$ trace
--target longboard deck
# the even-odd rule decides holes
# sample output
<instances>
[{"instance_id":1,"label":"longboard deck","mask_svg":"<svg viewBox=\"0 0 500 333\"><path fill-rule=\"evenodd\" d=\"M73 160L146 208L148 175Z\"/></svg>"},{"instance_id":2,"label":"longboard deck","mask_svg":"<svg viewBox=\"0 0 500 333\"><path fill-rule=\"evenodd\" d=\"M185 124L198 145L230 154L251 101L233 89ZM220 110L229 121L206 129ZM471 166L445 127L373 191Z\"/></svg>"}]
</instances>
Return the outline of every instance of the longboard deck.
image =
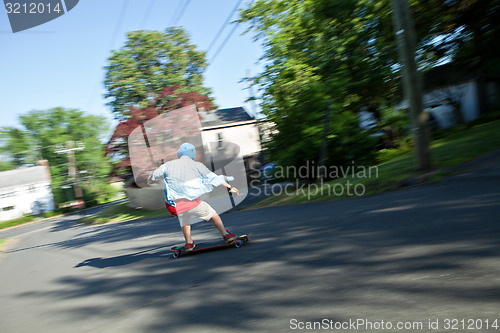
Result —
<instances>
[{"instance_id":1,"label":"longboard deck","mask_svg":"<svg viewBox=\"0 0 500 333\"><path fill-rule=\"evenodd\" d=\"M237 238L229 243L217 242L197 243L195 248L189 252L185 250L184 246L180 246L172 247L171 250L173 258L177 258L182 255L192 254L200 252L204 252L223 248L233 246L237 247L241 247L244 243L248 242L250 234L246 235L242 235Z\"/></svg>"}]
</instances>

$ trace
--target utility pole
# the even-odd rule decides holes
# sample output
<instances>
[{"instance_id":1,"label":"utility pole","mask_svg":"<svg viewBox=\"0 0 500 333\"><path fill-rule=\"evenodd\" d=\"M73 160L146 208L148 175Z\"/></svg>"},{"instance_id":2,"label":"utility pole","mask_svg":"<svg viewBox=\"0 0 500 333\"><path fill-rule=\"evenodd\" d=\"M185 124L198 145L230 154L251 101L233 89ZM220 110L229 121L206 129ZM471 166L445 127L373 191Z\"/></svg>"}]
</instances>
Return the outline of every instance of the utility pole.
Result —
<instances>
[{"instance_id":1,"label":"utility pole","mask_svg":"<svg viewBox=\"0 0 500 333\"><path fill-rule=\"evenodd\" d=\"M249 101L251 105L253 117L256 118L257 116L257 109L255 103L255 98L253 90L253 86L254 82L253 78L251 77L251 73L250 69L247 69L246 74L246 78L249 83L249 88L250 99Z\"/></svg>"},{"instance_id":2,"label":"utility pole","mask_svg":"<svg viewBox=\"0 0 500 333\"><path fill-rule=\"evenodd\" d=\"M414 144L414 154L418 170L428 170L432 169L427 126L427 115L423 112L422 89L422 84L421 79L418 74L415 58L416 40L416 36L408 0L392 0L393 16L393 20L398 47L403 69L403 86L405 97L409 101L410 109L410 117L412 128Z\"/></svg>"},{"instance_id":3,"label":"utility pole","mask_svg":"<svg viewBox=\"0 0 500 333\"><path fill-rule=\"evenodd\" d=\"M55 151L56 153L61 154L66 153L68 156L68 163L69 161L68 170L68 178L72 181L74 190L75 199L81 199L83 196L82 190L78 182L76 177L77 173L76 162L74 152L76 150L83 150L85 145L81 142L78 142L75 148L75 141L65 141L66 148L61 148Z\"/></svg>"},{"instance_id":4,"label":"utility pole","mask_svg":"<svg viewBox=\"0 0 500 333\"><path fill-rule=\"evenodd\" d=\"M322 142L320 150L320 157L318 169L319 170L318 175L319 180L323 179L326 175L324 174L325 168L326 159L327 151L327 139L329 127L330 117L330 108L331 102L329 99L326 103L324 117L323 131L322 138Z\"/></svg>"}]
</instances>

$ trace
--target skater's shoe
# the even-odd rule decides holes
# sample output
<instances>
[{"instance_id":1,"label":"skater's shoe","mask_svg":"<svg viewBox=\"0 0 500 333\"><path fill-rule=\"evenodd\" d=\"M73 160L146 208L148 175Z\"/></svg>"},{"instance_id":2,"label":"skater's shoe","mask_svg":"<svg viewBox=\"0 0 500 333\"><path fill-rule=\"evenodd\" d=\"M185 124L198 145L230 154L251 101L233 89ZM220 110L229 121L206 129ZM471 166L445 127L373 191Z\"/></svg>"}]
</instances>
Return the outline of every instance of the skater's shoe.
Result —
<instances>
[{"instance_id":1,"label":"skater's shoe","mask_svg":"<svg viewBox=\"0 0 500 333\"><path fill-rule=\"evenodd\" d=\"M227 234L223 236L223 237L227 244L228 243L229 243L234 240L238 238L238 236L232 233L228 230L226 230Z\"/></svg>"},{"instance_id":2,"label":"skater's shoe","mask_svg":"<svg viewBox=\"0 0 500 333\"><path fill-rule=\"evenodd\" d=\"M192 251L195 247L196 246L194 242L190 243L186 243L185 246L184 246L187 252Z\"/></svg>"}]
</instances>

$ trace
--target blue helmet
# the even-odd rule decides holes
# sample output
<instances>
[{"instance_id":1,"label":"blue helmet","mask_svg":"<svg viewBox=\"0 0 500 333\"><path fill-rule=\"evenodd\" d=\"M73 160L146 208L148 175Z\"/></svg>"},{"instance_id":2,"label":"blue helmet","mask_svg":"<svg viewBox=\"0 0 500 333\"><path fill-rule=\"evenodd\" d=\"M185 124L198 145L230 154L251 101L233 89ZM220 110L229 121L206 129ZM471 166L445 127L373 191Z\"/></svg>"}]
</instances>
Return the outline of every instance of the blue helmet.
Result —
<instances>
[{"instance_id":1,"label":"blue helmet","mask_svg":"<svg viewBox=\"0 0 500 333\"><path fill-rule=\"evenodd\" d=\"M179 158L184 155L189 157L194 160L196 156L196 151L195 146L189 143L184 143L179 147L178 154L178 158Z\"/></svg>"}]
</instances>

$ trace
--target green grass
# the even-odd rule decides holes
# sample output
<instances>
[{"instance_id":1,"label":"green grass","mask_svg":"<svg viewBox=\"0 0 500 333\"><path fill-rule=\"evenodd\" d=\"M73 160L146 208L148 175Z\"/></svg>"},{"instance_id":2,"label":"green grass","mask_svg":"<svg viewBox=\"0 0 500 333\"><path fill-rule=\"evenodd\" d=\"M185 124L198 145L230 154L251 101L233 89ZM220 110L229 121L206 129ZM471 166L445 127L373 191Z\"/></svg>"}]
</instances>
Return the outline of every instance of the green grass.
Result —
<instances>
[{"instance_id":1,"label":"green grass","mask_svg":"<svg viewBox=\"0 0 500 333\"><path fill-rule=\"evenodd\" d=\"M500 119L489 123L477 125L462 132L452 134L442 139L433 142L432 147L432 155L435 165L441 168L454 166L468 161L500 148L500 133L499 129L500 123Z\"/></svg>"},{"instance_id":2,"label":"green grass","mask_svg":"<svg viewBox=\"0 0 500 333\"><path fill-rule=\"evenodd\" d=\"M0 239L0 253L3 253L4 251L5 243L6 245L7 241L11 240L9 239Z\"/></svg>"},{"instance_id":3,"label":"green grass","mask_svg":"<svg viewBox=\"0 0 500 333\"><path fill-rule=\"evenodd\" d=\"M34 221L36 217L37 216L26 215L28 216L23 216L23 217L10 220L0 222L0 230L3 229L14 226ZM48 211L43 213L42 218L49 218L63 214L64 213L60 210L56 210L52 211ZM110 200L106 201L106 203L110 203L114 201L120 200L127 197L124 195L120 196L118 196Z\"/></svg>"},{"instance_id":4,"label":"green grass","mask_svg":"<svg viewBox=\"0 0 500 333\"><path fill-rule=\"evenodd\" d=\"M123 202L105 209L97 214L83 218L84 219L79 220L79 223L93 225L117 222L121 222L134 220L144 218L149 218L166 217L169 215L165 208L162 209L150 211L149 210L132 208L128 206L128 202Z\"/></svg>"},{"instance_id":5,"label":"green grass","mask_svg":"<svg viewBox=\"0 0 500 333\"><path fill-rule=\"evenodd\" d=\"M0 229L2 229L18 225L25 223L30 222L34 220L34 217L32 216L27 216L19 218L18 218L6 221L0 222Z\"/></svg>"},{"instance_id":6,"label":"green grass","mask_svg":"<svg viewBox=\"0 0 500 333\"><path fill-rule=\"evenodd\" d=\"M332 192L336 185L338 190L343 184L345 191L350 183L352 187L359 185L358 189L365 188L364 195L376 194L382 192L396 190L402 188L401 181L414 178L431 182L437 182L442 180L451 173L448 169L484 155L500 148L500 119L492 122L477 125L461 130L453 129L448 132L440 133L442 138L433 141L431 145L431 154L434 171L425 173L419 172L415 168L412 152L405 148L398 151L384 152L384 157L387 161L378 165L378 177L363 178L350 176L345 178L341 178L325 183L321 189L316 190L315 185L311 185L311 191L303 191L289 191L292 195L283 194L270 197L248 208L257 208L282 204L288 204L349 198L358 196L345 193L341 194L339 189L336 194Z\"/></svg>"},{"instance_id":7,"label":"green grass","mask_svg":"<svg viewBox=\"0 0 500 333\"><path fill-rule=\"evenodd\" d=\"M362 185L365 190L364 195L367 195L396 190L401 188L401 181L413 177L422 177L427 181L434 182L441 181L451 172L446 169L471 160L500 148L500 119L491 122L472 126L459 127L448 131L440 132L440 139L434 140L431 145L431 151L435 170L431 173L423 174L415 169L412 152L406 148L393 151L384 152L384 162L377 165L378 177L362 178L350 176L346 178L340 178L323 184L323 194L318 186L317 191L303 195L300 191L295 195L280 195L272 196L248 208L256 208L276 205L340 199L354 197L346 193L342 195L328 194L328 188L341 185L345 187L348 181L351 186ZM127 201L110 207L95 215L84 218L78 222L92 225L128 221L146 218L168 217L168 213L163 209L152 211L141 209L136 209L129 207ZM0 222L0 229L12 225L13 221ZM297 192L290 188L288 192ZM16 224L27 222L23 221Z\"/></svg>"}]
</instances>

